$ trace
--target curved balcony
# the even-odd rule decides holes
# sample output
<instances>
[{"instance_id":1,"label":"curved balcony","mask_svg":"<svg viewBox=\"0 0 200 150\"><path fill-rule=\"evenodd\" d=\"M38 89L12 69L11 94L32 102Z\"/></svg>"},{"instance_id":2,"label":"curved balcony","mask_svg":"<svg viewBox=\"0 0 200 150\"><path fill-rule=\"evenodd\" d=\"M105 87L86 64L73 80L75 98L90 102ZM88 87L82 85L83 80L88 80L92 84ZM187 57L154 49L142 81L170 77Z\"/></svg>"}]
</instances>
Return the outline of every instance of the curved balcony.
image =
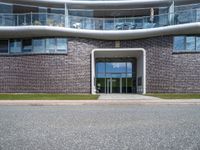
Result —
<instances>
[{"instance_id":1,"label":"curved balcony","mask_svg":"<svg viewBox=\"0 0 200 150\"><path fill-rule=\"evenodd\" d=\"M52 32L56 35L67 36L71 36L90 37L90 33L92 38L98 38L98 35L102 39L122 39L120 36L121 34L124 39L131 39L130 33L133 36L137 36L141 38L160 35L164 35L175 34L175 30L180 29L176 26L183 25L187 28L193 28L197 26L199 27L200 15L200 9L194 9L190 10L184 11L171 14L165 14L152 16L136 17L112 18L93 18L73 16L67 16L60 14L37 13L19 14L0 14L0 36L4 36L1 34L10 31L14 33L18 33L14 31L15 29L21 31L26 32L37 30L40 32L42 31L48 35ZM103 38L102 34L108 35L108 38ZM188 23L193 24L192 27L188 26ZM145 35L148 31L149 35ZM127 34L128 38L123 34ZM47 32L49 28L50 33ZM67 34L60 34L64 32ZM178 31L177 34L181 34Z\"/></svg>"}]
</instances>

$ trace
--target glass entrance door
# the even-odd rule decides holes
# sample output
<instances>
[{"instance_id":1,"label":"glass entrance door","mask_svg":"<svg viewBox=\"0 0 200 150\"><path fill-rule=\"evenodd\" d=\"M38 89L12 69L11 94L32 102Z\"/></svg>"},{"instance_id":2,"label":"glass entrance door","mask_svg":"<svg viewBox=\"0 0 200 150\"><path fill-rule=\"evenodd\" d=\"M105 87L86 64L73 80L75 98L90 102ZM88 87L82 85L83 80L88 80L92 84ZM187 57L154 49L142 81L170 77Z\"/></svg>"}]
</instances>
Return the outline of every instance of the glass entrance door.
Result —
<instances>
[{"instance_id":1,"label":"glass entrance door","mask_svg":"<svg viewBox=\"0 0 200 150\"><path fill-rule=\"evenodd\" d=\"M100 58L102 59L96 59L96 87L97 93L135 93L136 91L136 60L132 58L122 58L104 59Z\"/></svg>"},{"instance_id":2,"label":"glass entrance door","mask_svg":"<svg viewBox=\"0 0 200 150\"><path fill-rule=\"evenodd\" d=\"M122 93L122 78L107 78L106 81L106 93Z\"/></svg>"},{"instance_id":3,"label":"glass entrance door","mask_svg":"<svg viewBox=\"0 0 200 150\"><path fill-rule=\"evenodd\" d=\"M122 88L121 83L121 78L112 78L112 93L122 93L122 89L121 91Z\"/></svg>"}]
</instances>

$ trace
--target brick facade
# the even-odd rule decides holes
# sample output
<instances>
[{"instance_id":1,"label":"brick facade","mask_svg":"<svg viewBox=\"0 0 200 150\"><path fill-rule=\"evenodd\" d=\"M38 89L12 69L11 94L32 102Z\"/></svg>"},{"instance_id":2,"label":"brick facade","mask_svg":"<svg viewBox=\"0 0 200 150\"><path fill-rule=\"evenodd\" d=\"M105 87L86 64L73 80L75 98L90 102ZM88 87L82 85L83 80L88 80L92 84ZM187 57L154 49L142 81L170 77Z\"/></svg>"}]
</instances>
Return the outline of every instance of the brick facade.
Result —
<instances>
[{"instance_id":1,"label":"brick facade","mask_svg":"<svg viewBox=\"0 0 200 150\"><path fill-rule=\"evenodd\" d=\"M47 92L56 93L90 93L91 89L91 60L90 55L92 50L96 48L114 48L116 42L112 41L107 41L76 38L68 38L68 54L64 55L22 55L10 56L0 55L0 92L3 93L11 92L20 93L49 93ZM147 92L179 92L177 93L186 92L200 92L200 53L188 54L173 54L172 51L173 37L169 36L159 37L137 40L121 41L121 48L144 48L147 53Z\"/></svg>"}]
</instances>

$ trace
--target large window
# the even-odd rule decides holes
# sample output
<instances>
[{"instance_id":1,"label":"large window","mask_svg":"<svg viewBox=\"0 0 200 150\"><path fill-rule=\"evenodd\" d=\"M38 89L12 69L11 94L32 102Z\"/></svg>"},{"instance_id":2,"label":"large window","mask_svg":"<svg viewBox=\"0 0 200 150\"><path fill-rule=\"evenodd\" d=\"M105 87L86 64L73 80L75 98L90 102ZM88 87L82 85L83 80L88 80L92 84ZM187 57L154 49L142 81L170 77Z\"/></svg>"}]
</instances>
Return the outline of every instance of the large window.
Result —
<instances>
[{"instance_id":1,"label":"large window","mask_svg":"<svg viewBox=\"0 0 200 150\"><path fill-rule=\"evenodd\" d=\"M44 53L48 54L48 53L52 54L57 53L67 53L68 49L67 51L67 42L68 42L66 38L36 38L32 39L16 39L4 40L0 40L0 53L6 53L17 54L21 54L26 53L24 54L40 53Z\"/></svg>"},{"instance_id":2,"label":"large window","mask_svg":"<svg viewBox=\"0 0 200 150\"><path fill-rule=\"evenodd\" d=\"M57 38L57 52L66 52L67 50L67 39L61 38Z\"/></svg>"},{"instance_id":3,"label":"large window","mask_svg":"<svg viewBox=\"0 0 200 150\"><path fill-rule=\"evenodd\" d=\"M22 51L25 52L31 52L32 50L32 40L30 39L25 39L27 40L23 40L23 47Z\"/></svg>"},{"instance_id":4,"label":"large window","mask_svg":"<svg viewBox=\"0 0 200 150\"><path fill-rule=\"evenodd\" d=\"M13 12L13 6L10 4L0 3L0 13L5 15L2 16L1 14L0 19L0 25L3 26L12 26L14 22L12 21L14 20L12 15L11 15ZM8 15L6 15L4 14L7 14Z\"/></svg>"},{"instance_id":5,"label":"large window","mask_svg":"<svg viewBox=\"0 0 200 150\"><path fill-rule=\"evenodd\" d=\"M38 53L36 52L41 53L45 52L45 39L33 39L33 52Z\"/></svg>"},{"instance_id":6,"label":"large window","mask_svg":"<svg viewBox=\"0 0 200 150\"><path fill-rule=\"evenodd\" d=\"M56 48L56 39L54 38L48 38L50 39L46 39L46 48L47 52L51 52L49 53L55 52Z\"/></svg>"},{"instance_id":7,"label":"large window","mask_svg":"<svg viewBox=\"0 0 200 150\"><path fill-rule=\"evenodd\" d=\"M22 41L20 40L10 40L10 53L21 53L22 51Z\"/></svg>"},{"instance_id":8,"label":"large window","mask_svg":"<svg viewBox=\"0 0 200 150\"><path fill-rule=\"evenodd\" d=\"M174 37L173 48L173 52L200 52L200 37L196 36L176 36Z\"/></svg>"},{"instance_id":9,"label":"large window","mask_svg":"<svg viewBox=\"0 0 200 150\"><path fill-rule=\"evenodd\" d=\"M195 49L195 37L193 36L188 36L190 37L186 37L186 50L191 51L195 51L196 47Z\"/></svg>"}]
</instances>

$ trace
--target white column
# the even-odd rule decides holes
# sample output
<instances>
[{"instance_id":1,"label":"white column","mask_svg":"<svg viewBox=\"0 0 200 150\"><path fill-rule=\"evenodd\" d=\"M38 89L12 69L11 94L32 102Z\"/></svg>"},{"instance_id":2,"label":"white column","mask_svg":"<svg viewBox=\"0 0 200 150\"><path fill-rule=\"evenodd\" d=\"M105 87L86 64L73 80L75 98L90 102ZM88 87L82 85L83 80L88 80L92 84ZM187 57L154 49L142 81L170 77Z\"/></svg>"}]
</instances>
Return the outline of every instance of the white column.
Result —
<instances>
[{"instance_id":1,"label":"white column","mask_svg":"<svg viewBox=\"0 0 200 150\"><path fill-rule=\"evenodd\" d=\"M174 12L175 12L174 5L174 1L173 1L169 8L169 22L172 26L174 23L174 15L175 17Z\"/></svg>"},{"instance_id":2,"label":"white column","mask_svg":"<svg viewBox=\"0 0 200 150\"><path fill-rule=\"evenodd\" d=\"M95 80L95 56L94 55L95 51L93 50L91 54L91 92L92 94L96 94Z\"/></svg>"},{"instance_id":3,"label":"white column","mask_svg":"<svg viewBox=\"0 0 200 150\"><path fill-rule=\"evenodd\" d=\"M70 27L68 26L69 22L68 19L69 21L69 16L68 12L69 14L68 10L67 3L65 3L65 27Z\"/></svg>"},{"instance_id":4,"label":"white column","mask_svg":"<svg viewBox=\"0 0 200 150\"><path fill-rule=\"evenodd\" d=\"M143 94L146 94L146 52L147 51L143 50Z\"/></svg>"}]
</instances>

